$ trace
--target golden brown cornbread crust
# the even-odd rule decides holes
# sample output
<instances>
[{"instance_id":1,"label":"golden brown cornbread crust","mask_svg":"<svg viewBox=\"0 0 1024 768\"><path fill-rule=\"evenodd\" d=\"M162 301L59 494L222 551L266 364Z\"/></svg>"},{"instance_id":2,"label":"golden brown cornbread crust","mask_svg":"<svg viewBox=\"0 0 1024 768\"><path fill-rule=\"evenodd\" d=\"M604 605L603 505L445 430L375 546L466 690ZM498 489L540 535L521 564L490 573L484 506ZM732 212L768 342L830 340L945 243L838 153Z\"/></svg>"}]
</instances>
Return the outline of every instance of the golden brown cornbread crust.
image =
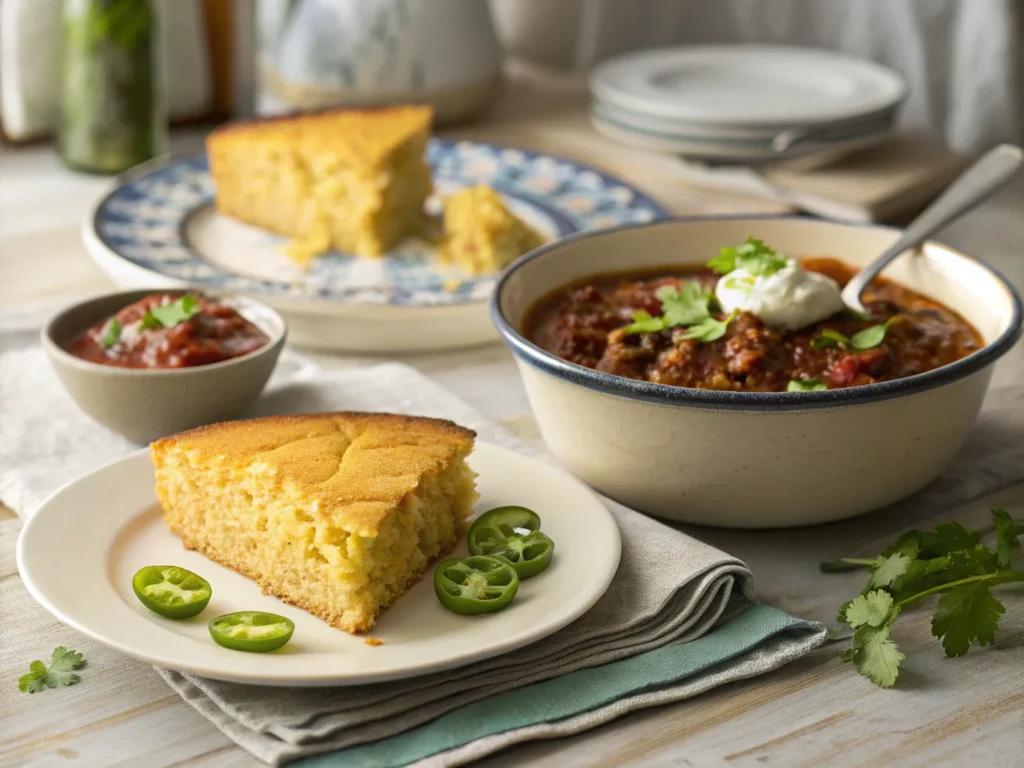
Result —
<instances>
[{"instance_id":1,"label":"golden brown cornbread crust","mask_svg":"<svg viewBox=\"0 0 1024 768\"><path fill-rule=\"evenodd\" d=\"M221 141L268 140L285 143L318 138L323 139L323 147L361 165L374 165L380 163L392 151L409 138L420 132L429 130L433 117L432 108L421 106L402 105L398 106L355 109L334 109L297 115L286 115L231 122L212 130L205 140L213 163Z\"/></svg>"},{"instance_id":2,"label":"golden brown cornbread crust","mask_svg":"<svg viewBox=\"0 0 1024 768\"><path fill-rule=\"evenodd\" d=\"M362 536L376 536L380 523L419 483L422 476L444 467L453 457L470 452L476 433L449 421L383 413L337 412L280 416L214 424L158 440L151 445L152 460L159 465L165 452L175 450L217 457L219 461L237 465L240 469L264 463L278 481L300 491L330 524Z\"/></svg>"}]
</instances>

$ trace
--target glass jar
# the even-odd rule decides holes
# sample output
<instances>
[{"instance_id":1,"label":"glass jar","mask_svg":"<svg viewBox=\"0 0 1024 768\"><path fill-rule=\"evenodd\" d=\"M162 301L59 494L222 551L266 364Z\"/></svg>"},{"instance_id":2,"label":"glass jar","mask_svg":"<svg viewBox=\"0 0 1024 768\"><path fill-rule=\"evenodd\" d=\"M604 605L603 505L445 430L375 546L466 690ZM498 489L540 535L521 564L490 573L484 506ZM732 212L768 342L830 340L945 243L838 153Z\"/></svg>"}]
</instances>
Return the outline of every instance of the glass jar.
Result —
<instances>
[{"instance_id":1,"label":"glass jar","mask_svg":"<svg viewBox=\"0 0 1024 768\"><path fill-rule=\"evenodd\" d=\"M63 56L61 84L61 113L59 129L59 152L64 163L73 169L99 173L117 173L167 151L167 119L162 84L159 78L159 50L157 10L151 0L63 0Z\"/></svg>"}]
</instances>

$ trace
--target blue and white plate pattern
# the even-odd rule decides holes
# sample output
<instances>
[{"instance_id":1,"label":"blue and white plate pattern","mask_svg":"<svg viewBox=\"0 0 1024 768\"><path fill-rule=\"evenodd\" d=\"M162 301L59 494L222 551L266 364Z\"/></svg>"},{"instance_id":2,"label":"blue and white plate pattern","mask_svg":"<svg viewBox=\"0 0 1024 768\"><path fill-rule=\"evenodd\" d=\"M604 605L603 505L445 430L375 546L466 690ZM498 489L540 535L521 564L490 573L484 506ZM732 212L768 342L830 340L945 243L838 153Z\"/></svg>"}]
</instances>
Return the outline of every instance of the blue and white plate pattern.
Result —
<instances>
[{"instance_id":1,"label":"blue and white plate pattern","mask_svg":"<svg viewBox=\"0 0 1024 768\"><path fill-rule=\"evenodd\" d=\"M98 203L92 222L93 234L111 255L158 277L224 292L237 292L273 298L341 304L410 307L457 305L488 300L497 276L468 276L452 265L438 263L435 246L410 238L384 259L367 259L336 252L315 259L305 271L283 253L287 239L218 214L213 206L215 189L204 155L175 159L130 177ZM427 149L437 192L427 209L439 210L439 195L450 194L463 186L486 183L501 192L514 212L551 240L582 230L646 222L666 215L654 202L620 180L570 160L539 153L475 142L432 139Z\"/></svg>"}]
</instances>

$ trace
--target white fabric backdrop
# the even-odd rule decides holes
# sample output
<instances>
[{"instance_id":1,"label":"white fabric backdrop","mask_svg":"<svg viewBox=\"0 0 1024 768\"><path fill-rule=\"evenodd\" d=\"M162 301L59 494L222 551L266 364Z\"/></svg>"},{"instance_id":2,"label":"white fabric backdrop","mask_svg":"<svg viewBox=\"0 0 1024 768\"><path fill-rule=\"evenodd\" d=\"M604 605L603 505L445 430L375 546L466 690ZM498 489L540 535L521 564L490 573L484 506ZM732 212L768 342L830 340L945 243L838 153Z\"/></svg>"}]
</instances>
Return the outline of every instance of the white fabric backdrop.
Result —
<instances>
[{"instance_id":1,"label":"white fabric backdrop","mask_svg":"<svg viewBox=\"0 0 1024 768\"><path fill-rule=\"evenodd\" d=\"M906 131L926 134L960 150L979 150L1000 141L1024 141L1024 2L1020 0L491 0L500 36L510 53L544 64L584 70L604 58L632 49L691 43L753 42L795 44L841 50L886 64L902 72L911 84L910 96L902 114L902 126Z\"/></svg>"}]
</instances>

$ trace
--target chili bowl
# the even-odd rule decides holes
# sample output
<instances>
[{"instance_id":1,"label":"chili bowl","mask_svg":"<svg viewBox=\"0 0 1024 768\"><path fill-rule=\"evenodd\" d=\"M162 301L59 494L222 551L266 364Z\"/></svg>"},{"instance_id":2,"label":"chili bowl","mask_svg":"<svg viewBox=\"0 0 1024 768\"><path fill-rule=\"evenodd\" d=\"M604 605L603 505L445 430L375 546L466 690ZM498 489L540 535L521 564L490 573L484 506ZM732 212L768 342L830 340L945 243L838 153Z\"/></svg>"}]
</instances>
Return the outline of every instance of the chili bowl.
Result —
<instances>
[{"instance_id":1,"label":"chili bowl","mask_svg":"<svg viewBox=\"0 0 1024 768\"><path fill-rule=\"evenodd\" d=\"M837 520L876 509L910 495L932 481L956 455L976 420L997 360L1011 348L1021 334L1021 300L1011 285L996 271L971 256L934 242L900 258L886 270L886 276L955 310L979 331L984 345L962 359L923 374L856 387L808 392L734 392L675 387L617 376L565 361L528 340L523 329L530 307L556 289L597 274L703 264L722 247L756 236L790 257L833 256L854 266L866 265L898 237L898 229L791 216L675 219L579 234L531 252L510 266L500 279L491 306L492 321L514 355L537 423L548 446L567 469L606 495L655 516L699 524L741 528L789 527Z\"/></svg>"},{"instance_id":2,"label":"chili bowl","mask_svg":"<svg viewBox=\"0 0 1024 768\"><path fill-rule=\"evenodd\" d=\"M233 309L267 336L268 342L245 355L214 363L177 368L130 368L89 361L71 354L67 347L78 335L127 306L147 296L158 293L178 297L188 291L155 288L116 292L85 300L63 309L48 322L42 331L41 340L50 362L66 391L82 411L98 423L136 443L144 444L160 437L206 424L237 418L245 413L256 401L269 379L286 339L287 325L277 312L261 302L238 295L202 292L207 298Z\"/></svg>"}]
</instances>

